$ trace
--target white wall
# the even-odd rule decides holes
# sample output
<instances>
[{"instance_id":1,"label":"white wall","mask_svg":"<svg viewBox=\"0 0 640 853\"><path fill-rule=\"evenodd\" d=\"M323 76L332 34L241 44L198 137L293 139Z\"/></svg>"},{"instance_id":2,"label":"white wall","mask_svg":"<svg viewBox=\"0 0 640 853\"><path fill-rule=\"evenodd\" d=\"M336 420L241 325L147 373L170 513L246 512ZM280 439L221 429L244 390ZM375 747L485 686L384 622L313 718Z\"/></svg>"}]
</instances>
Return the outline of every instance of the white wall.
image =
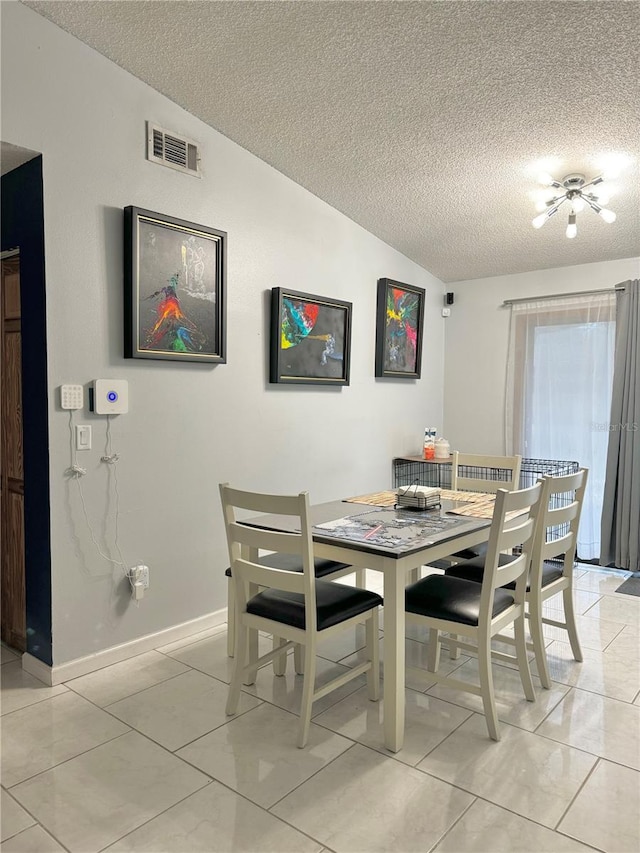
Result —
<instances>
[{"instance_id":1,"label":"white wall","mask_svg":"<svg viewBox=\"0 0 640 853\"><path fill-rule=\"evenodd\" d=\"M309 490L315 502L391 486L391 457L417 451L425 424L443 424L443 356L442 283L297 185L24 6L6 1L2 6L2 140L43 153L48 334L54 664L59 664L215 611L227 604L223 571L227 564L217 489L220 480L259 490ZM228 365L215 366L122 359L122 209L129 204L228 231ZM130 382L130 413L113 419L112 447L119 452L120 546L127 563L147 562L151 569L151 589L138 608L132 603L117 571L98 555L89 537L76 486L64 477L70 462L69 415L58 408L58 385L89 382L95 378L122 378ZM268 382L268 291L276 285L353 301L351 386L339 389L270 386ZM374 378L376 280L384 275L427 288L423 380L391 382ZM87 511L101 547L114 552L115 503L106 468L99 460L105 444L105 420L84 411L74 419L93 426L93 449L81 455ZM145 123L147 119L201 142L204 177L200 180L145 161Z\"/></svg>"},{"instance_id":2,"label":"white wall","mask_svg":"<svg viewBox=\"0 0 640 853\"><path fill-rule=\"evenodd\" d=\"M502 305L504 300L614 287L619 282L639 277L640 261L636 258L537 271L447 284L445 290L455 292L455 301L446 325L445 350L445 407L444 434L449 439L452 449L491 454L505 454L505 396L510 310Z\"/></svg>"}]
</instances>

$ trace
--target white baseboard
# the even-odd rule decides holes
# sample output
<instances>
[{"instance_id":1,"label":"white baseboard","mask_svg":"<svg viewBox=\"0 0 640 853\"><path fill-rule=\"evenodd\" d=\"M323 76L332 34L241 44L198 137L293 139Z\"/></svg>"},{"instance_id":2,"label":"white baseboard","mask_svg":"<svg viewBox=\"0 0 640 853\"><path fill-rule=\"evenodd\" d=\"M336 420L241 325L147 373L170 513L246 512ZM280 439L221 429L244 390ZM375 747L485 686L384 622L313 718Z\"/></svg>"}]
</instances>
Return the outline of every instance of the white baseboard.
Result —
<instances>
[{"instance_id":1,"label":"white baseboard","mask_svg":"<svg viewBox=\"0 0 640 853\"><path fill-rule=\"evenodd\" d=\"M57 665L49 666L28 653L22 654L22 668L49 686L54 686L154 649L224 624L227 620L227 608L222 609L207 615L104 650Z\"/></svg>"}]
</instances>

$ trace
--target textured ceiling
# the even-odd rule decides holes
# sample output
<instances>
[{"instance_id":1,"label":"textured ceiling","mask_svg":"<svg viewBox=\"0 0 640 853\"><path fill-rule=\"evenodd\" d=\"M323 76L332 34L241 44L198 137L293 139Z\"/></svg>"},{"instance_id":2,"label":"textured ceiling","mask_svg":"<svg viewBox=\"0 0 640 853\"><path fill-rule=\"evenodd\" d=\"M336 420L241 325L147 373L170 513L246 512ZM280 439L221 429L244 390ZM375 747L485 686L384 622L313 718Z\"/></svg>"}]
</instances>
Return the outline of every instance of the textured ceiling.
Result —
<instances>
[{"instance_id":1,"label":"textured ceiling","mask_svg":"<svg viewBox=\"0 0 640 853\"><path fill-rule=\"evenodd\" d=\"M446 282L640 255L640 3L606 2L526 0L519 2L355 2L211 2L23 1L31 7L335 207ZM565 208L539 231L531 227L541 164L557 178L583 171L590 178L601 172L602 157L623 154L629 163L614 185L610 205L618 220L609 226L590 210L578 215L578 238L565 239Z\"/></svg>"}]
</instances>

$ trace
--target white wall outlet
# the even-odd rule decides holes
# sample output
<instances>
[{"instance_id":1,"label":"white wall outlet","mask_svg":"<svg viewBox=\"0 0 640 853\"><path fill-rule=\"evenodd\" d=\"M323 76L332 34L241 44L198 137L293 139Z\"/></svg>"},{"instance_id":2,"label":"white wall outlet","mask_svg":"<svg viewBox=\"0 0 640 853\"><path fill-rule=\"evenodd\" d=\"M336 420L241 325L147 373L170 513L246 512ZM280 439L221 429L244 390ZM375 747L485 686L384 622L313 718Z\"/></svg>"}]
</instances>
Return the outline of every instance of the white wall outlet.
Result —
<instances>
[{"instance_id":1,"label":"white wall outlet","mask_svg":"<svg viewBox=\"0 0 640 853\"><path fill-rule=\"evenodd\" d=\"M149 567L145 565L139 565L134 567L130 571L131 579L133 583L140 583L145 590L149 588Z\"/></svg>"},{"instance_id":2,"label":"white wall outlet","mask_svg":"<svg viewBox=\"0 0 640 853\"><path fill-rule=\"evenodd\" d=\"M139 565L129 569L129 577L131 585L133 599L137 601L141 600L144 596L144 592L149 586L149 570L148 566L143 565Z\"/></svg>"},{"instance_id":3,"label":"white wall outlet","mask_svg":"<svg viewBox=\"0 0 640 853\"><path fill-rule=\"evenodd\" d=\"M94 410L96 414L120 414L128 412L128 381L124 380L95 380L94 385Z\"/></svg>"},{"instance_id":4,"label":"white wall outlet","mask_svg":"<svg viewBox=\"0 0 640 853\"><path fill-rule=\"evenodd\" d=\"M447 307L443 307L441 311L442 318L446 318L451 316L451 309Z\"/></svg>"},{"instance_id":5,"label":"white wall outlet","mask_svg":"<svg viewBox=\"0 0 640 853\"><path fill-rule=\"evenodd\" d=\"M142 565L137 567L138 569L138 579L142 584L144 590L149 589L149 566Z\"/></svg>"}]
</instances>

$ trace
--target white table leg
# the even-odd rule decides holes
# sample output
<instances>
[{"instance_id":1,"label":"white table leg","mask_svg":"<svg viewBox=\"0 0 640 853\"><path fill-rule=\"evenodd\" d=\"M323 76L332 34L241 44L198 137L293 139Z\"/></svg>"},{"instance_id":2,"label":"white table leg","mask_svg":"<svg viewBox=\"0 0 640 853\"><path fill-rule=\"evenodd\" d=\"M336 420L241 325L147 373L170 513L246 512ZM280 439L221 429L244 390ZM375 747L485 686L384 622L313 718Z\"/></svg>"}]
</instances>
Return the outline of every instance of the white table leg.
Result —
<instances>
[{"instance_id":1,"label":"white table leg","mask_svg":"<svg viewBox=\"0 0 640 853\"><path fill-rule=\"evenodd\" d=\"M402 748L404 737L405 698L405 580L403 572L398 571L397 561L392 559L384 559L384 603L383 684L384 744L390 751L397 752Z\"/></svg>"}]
</instances>

